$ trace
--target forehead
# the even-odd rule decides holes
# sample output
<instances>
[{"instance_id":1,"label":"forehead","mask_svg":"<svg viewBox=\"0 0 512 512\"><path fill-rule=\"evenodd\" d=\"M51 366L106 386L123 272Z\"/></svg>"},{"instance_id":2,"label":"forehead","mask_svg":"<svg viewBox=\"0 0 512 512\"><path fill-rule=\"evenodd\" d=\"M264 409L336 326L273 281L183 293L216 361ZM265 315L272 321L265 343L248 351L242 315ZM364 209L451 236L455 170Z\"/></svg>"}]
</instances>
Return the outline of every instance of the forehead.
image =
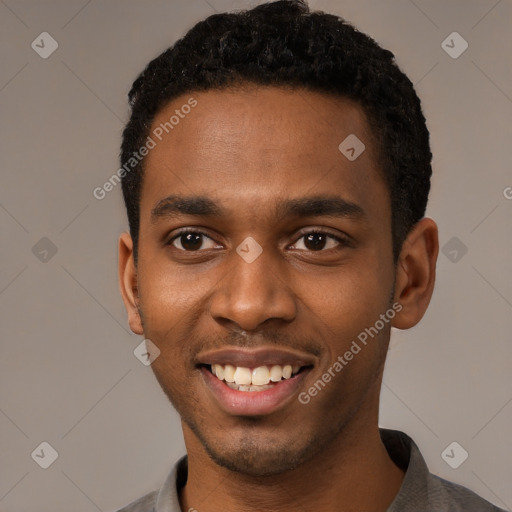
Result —
<instances>
[{"instance_id":1,"label":"forehead","mask_svg":"<svg viewBox=\"0 0 512 512\"><path fill-rule=\"evenodd\" d=\"M151 127L150 134L156 144L146 157L141 206L141 218L160 200L169 195L190 195L213 196L221 201L247 208L249 201L255 207L263 207L266 203L275 204L277 198L302 196L306 193L317 194L338 193L351 202L367 203L367 207L387 206L388 195L379 170L371 129L362 109L350 100L307 90L256 86L250 87L193 93L176 98L158 113Z\"/></svg>"}]
</instances>

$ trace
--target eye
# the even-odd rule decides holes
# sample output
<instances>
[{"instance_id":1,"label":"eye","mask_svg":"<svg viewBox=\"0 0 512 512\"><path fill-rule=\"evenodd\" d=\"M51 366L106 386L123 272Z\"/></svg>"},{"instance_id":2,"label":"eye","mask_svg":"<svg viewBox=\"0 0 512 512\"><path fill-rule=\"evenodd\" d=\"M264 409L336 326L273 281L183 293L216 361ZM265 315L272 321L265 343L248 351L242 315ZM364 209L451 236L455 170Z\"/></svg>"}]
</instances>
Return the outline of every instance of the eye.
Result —
<instances>
[{"instance_id":1,"label":"eye","mask_svg":"<svg viewBox=\"0 0 512 512\"><path fill-rule=\"evenodd\" d=\"M219 245L204 233L197 231L182 231L182 232L173 237L168 243L179 250L189 252L215 248Z\"/></svg>"},{"instance_id":2,"label":"eye","mask_svg":"<svg viewBox=\"0 0 512 512\"><path fill-rule=\"evenodd\" d=\"M312 231L301 235L301 236L292 247L292 249L312 251L319 252L335 248L340 246L347 245L346 241L342 237L338 237L326 232L320 231Z\"/></svg>"}]
</instances>

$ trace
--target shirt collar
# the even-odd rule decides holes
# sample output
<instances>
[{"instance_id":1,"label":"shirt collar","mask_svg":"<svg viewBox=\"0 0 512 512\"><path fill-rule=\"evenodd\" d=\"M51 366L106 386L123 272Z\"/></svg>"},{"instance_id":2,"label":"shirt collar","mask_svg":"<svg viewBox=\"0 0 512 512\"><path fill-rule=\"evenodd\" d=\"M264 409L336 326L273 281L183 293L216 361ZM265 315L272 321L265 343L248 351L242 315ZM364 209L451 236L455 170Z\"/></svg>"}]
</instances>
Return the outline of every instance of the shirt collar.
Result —
<instances>
[{"instance_id":1,"label":"shirt collar","mask_svg":"<svg viewBox=\"0 0 512 512\"><path fill-rule=\"evenodd\" d=\"M178 490L182 488L186 483L188 470L188 461L187 456L184 456L175 464L158 493L155 506L155 512L181 512L178 493Z\"/></svg>"},{"instance_id":2,"label":"shirt collar","mask_svg":"<svg viewBox=\"0 0 512 512\"><path fill-rule=\"evenodd\" d=\"M380 429L381 438L390 456L397 466L398 466L406 472L401 486L395 498L387 510L387 512L400 512L404 510L416 510L415 506L420 505L416 500L422 500L425 495L425 491L428 487L428 482L430 477L430 473L427 465L417 445L409 436L402 432L394 430L384 429Z\"/></svg>"}]
</instances>

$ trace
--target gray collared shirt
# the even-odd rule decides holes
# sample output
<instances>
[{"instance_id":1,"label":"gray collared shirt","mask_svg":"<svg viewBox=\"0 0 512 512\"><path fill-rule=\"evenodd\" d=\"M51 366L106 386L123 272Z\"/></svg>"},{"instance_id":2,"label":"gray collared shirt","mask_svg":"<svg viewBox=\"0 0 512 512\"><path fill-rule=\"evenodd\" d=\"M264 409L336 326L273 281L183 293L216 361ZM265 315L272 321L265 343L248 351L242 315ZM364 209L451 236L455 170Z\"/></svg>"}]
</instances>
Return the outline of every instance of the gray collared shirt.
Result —
<instances>
[{"instance_id":1,"label":"gray collared shirt","mask_svg":"<svg viewBox=\"0 0 512 512\"><path fill-rule=\"evenodd\" d=\"M506 512L493 505L465 487L445 480L430 473L424 459L417 446L411 438L402 432L386 429L380 429L381 438L389 454L396 464L406 471L404 479L399 492L386 512ZM185 485L187 477L187 460L186 456L178 461L170 472L160 490L152 492L122 508L117 512L181 512L178 495L178 490Z\"/></svg>"}]
</instances>

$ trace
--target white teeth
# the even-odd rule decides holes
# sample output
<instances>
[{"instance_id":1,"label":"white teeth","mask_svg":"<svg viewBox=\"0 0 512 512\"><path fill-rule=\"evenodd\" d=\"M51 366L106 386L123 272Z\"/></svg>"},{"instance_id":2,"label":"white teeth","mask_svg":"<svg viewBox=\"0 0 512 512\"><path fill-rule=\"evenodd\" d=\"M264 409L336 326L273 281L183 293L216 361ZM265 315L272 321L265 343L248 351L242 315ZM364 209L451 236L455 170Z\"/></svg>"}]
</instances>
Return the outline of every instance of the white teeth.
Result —
<instances>
[{"instance_id":1,"label":"white teeth","mask_svg":"<svg viewBox=\"0 0 512 512\"><path fill-rule=\"evenodd\" d=\"M220 380L224 380L225 376L224 366L217 364L214 365L215 370L214 371L216 375Z\"/></svg>"},{"instance_id":2,"label":"white teeth","mask_svg":"<svg viewBox=\"0 0 512 512\"><path fill-rule=\"evenodd\" d=\"M282 367L278 365L275 365L271 367L270 372L270 380L273 382L277 382L281 380L282 378Z\"/></svg>"},{"instance_id":3,"label":"white teeth","mask_svg":"<svg viewBox=\"0 0 512 512\"><path fill-rule=\"evenodd\" d=\"M253 369L252 374L252 384L255 385L259 385L259 386L268 384L270 380L270 374L269 370L267 366L263 366Z\"/></svg>"},{"instance_id":4,"label":"white teeth","mask_svg":"<svg viewBox=\"0 0 512 512\"><path fill-rule=\"evenodd\" d=\"M236 368L232 365L229 365L229 364L224 366L224 380L231 383L235 381L234 377Z\"/></svg>"},{"instance_id":5,"label":"white teeth","mask_svg":"<svg viewBox=\"0 0 512 512\"><path fill-rule=\"evenodd\" d=\"M284 365L262 366L252 369L245 367L237 367L230 365L212 364L211 369L212 373L217 376L218 380L225 381L231 388L243 391L260 391L271 388L273 384L284 379L288 379L297 374L301 367L298 365Z\"/></svg>"},{"instance_id":6,"label":"white teeth","mask_svg":"<svg viewBox=\"0 0 512 512\"><path fill-rule=\"evenodd\" d=\"M252 380L252 376L251 371L249 368L241 367L237 367L235 371L234 378L234 382L238 385L250 385Z\"/></svg>"}]
</instances>

